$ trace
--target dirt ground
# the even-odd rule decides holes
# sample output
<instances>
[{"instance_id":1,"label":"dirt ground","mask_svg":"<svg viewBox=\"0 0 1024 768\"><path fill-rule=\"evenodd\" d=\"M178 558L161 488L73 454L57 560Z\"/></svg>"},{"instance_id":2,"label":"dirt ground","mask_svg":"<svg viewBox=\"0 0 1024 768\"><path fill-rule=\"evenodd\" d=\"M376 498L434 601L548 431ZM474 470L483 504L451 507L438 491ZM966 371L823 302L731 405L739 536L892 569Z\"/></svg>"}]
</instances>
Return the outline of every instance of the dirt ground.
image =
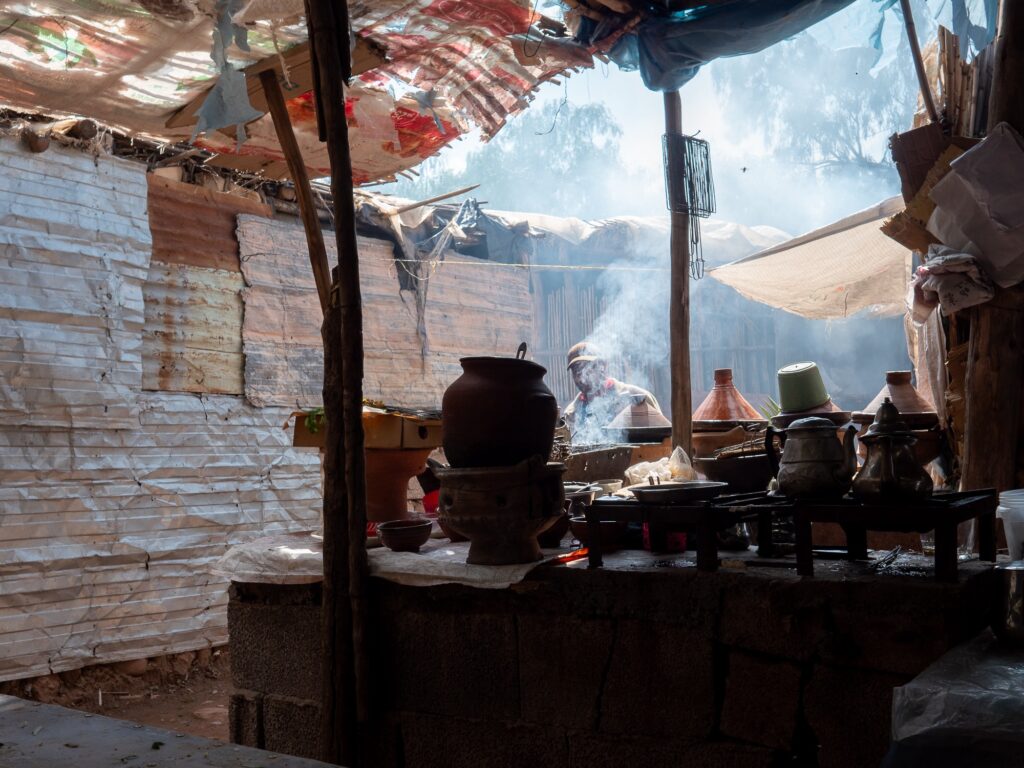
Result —
<instances>
[{"instance_id":1,"label":"dirt ground","mask_svg":"<svg viewBox=\"0 0 1024 768\"><path fill-rule=\"evenodd\" d=\"M155 658L97 666L26 680L0 683L0 694L6 694L163 728L176 732L228 741L228 709L230 677L227 647Z\"/></svg>"}]
</instances>

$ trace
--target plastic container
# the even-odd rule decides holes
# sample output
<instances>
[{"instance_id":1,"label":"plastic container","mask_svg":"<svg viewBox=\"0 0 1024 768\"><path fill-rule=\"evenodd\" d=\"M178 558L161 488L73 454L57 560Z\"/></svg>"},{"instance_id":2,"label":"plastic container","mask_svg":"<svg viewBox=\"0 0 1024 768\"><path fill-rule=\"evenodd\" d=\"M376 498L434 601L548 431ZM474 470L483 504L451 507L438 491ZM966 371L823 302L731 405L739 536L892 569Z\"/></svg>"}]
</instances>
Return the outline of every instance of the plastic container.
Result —
<instances>
[{"instance_id":1,"label":"plastic container","mask_svg":"<svg viewBox=\"0 0 1024 768\"><path fill-rule=\"evenodd\" d=\"M1024 489L1001 492L996 514L998 518L1002 520L1010 557L1013 561L1022 559L1022 546L1024 546Z\"/></svg>"}]
</instances>

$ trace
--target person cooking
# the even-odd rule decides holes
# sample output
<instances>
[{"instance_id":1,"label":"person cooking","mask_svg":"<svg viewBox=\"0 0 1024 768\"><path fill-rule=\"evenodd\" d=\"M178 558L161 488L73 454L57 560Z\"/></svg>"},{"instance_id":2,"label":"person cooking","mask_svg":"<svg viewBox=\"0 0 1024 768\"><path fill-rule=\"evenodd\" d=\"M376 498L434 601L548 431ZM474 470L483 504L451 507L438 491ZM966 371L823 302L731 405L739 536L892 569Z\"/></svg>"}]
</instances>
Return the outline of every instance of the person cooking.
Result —
<instances>
[{"instance_id":1,"label":"person cooking","mask_svg":"<svg viewBox=\"0 0 1024 768\"><path fill-rule=\"evenodd\" d=\"M568 353L568 368L579 393L563 410L563 417L574 442L598 443L604 441L603 430L625 407L644 402L660 413L661 409L654 395L643 388L616 380L607 374L607 361L595 346L586 342L582 342L573 346Z\"/></svg>"}]
</instances>

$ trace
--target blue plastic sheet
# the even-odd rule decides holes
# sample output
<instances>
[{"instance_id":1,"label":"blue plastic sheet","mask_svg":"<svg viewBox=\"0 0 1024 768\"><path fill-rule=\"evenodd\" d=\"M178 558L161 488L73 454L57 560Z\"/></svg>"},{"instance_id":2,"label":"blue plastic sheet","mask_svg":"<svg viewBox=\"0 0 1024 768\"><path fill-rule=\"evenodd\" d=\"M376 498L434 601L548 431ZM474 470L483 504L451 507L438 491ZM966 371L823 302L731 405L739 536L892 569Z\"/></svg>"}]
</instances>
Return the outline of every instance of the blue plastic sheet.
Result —
<instances>
[{"instance_id":1,"label":"blue plastic sheet","mask_svg":"<svg viewBox=\"0 0 1024 768\"><path fill-rule=\"evenodd\" d=\"M636 28L635 32L620 42L612 52L611 57L623 67L638 66L645 85L653 91L675 91L694 77L702 66L717 58L755 53L796 34L847 6L853 0L727 0L678 13L650 17Z\"/></svg>"}]
</instances>

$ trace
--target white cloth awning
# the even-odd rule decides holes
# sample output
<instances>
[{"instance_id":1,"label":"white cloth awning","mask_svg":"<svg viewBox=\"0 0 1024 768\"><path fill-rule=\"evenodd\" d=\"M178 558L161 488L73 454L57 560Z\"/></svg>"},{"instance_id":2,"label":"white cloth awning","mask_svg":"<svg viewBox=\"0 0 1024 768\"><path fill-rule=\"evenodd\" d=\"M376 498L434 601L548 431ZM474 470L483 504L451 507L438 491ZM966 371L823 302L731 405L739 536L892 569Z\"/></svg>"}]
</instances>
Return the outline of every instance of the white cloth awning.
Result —
<instances>
[{"instance_id":1,"label":"white cloth awning","mask_svg":"<svg viewBox=\"0 0 1024 768\"><path fill-rule=\"evenodd\" d=\"M884 220L904 209L903 200L897 196L836 222L743 259L709 271L711 277L733 288L748 298L805 317L817 319L845 318L862 311L878 316L896 316L904 313L906 288L910 277L911 252L881 232L880 227Z\"/></svg>"}]
</instances>

